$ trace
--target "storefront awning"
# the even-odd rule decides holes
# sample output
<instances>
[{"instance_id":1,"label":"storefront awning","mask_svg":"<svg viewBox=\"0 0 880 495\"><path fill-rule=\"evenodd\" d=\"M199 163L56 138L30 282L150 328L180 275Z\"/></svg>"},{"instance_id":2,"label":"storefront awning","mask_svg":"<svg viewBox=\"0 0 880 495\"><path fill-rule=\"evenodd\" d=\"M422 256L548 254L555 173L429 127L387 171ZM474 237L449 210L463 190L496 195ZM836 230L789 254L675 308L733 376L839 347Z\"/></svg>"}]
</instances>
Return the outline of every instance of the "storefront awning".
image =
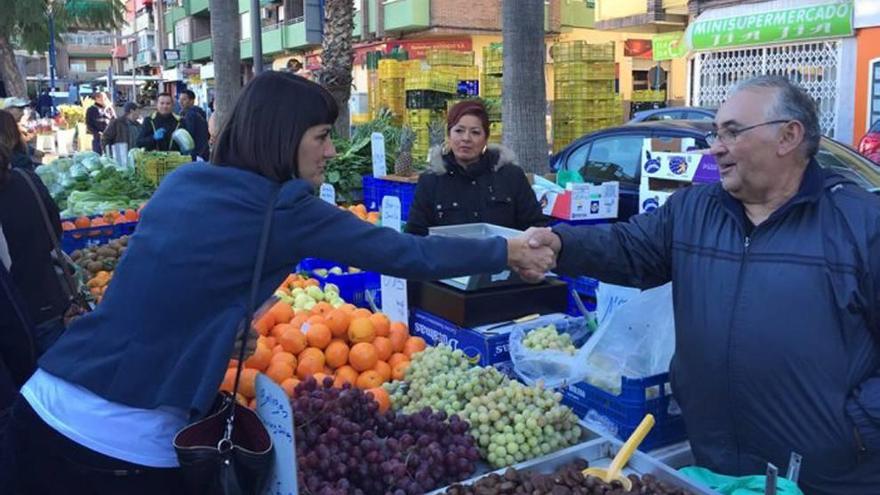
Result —
<instances>
[{"instance_id":1,"label":"storefront awning","mask_svg":"<svg viewBox=\"0 0 880 495\"><path fill-rule=\"evenodd\" d=\"M688 50L695 51L723 50L743 47L791 43L831 38L848 37L853 35L853 0L777 0L775 1L740 5L704 11L687 27L685 39Z\"/></svg>"}]
</instances>

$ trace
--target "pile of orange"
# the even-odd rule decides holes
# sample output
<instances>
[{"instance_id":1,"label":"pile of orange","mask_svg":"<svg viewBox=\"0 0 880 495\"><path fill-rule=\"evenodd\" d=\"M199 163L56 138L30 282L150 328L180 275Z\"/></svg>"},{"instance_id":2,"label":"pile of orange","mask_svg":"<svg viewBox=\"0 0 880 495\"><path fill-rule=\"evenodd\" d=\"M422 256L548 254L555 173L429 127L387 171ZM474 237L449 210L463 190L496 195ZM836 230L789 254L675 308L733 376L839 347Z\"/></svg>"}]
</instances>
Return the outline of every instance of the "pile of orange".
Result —
<instances>
[{"instance_id":1,"label":"pile of orange","mask_svg":"<svg viewBox=\"0 0 880 495\"><path fill-rule=\"evenodd\" d=\"M103 215L92 218L85 216L81 216L72 221L66 221L62 222L62 227L64 231L68 231L80 229L100 227L108 227L116 224L136 222L140 219L137 211L129 209L123 212L115 211L108 212ZM109 235L113 235L113 228L97 230L88 233L89 236ZM73 234L75 238L80 238L82 234Z\"/></svg>"},{"instance_id":2,"label":"pile of orange","mask_svg":"<svg viewBox=\"0 0 880 495\"><path fill-rule=\"evenodd\" d=\"M425 349L427 344L421 337L410 336L407 326L400 322L391 322L386 315L348 304L335 308L325 302L318 302L310 312L295 313L289 304L279 301L255 320L254 327L259 334L255 352L246 361L239 392L243 395L238 399L253 403L256 374L261 371L277 383L292 397L295 387L300 381L313 377L320 382L326 377L332 378L336 388L346 383L365 390L376 388L389 381L402 379L413 355ZM237 362L232 360L220 390L232 390ZM296 281L311 285L310 280L295 274L295 280L288 279L285 284Z\"/></svg>"},{"instance_id":3,"label":"pile of orange","mask_svg":"<svg viewBox=\"0 0 880 495\"><path fill-rule=\"evenodd\" d=\"M375 211L372 212L368 211L364 205L359 203L348 207L340 206L339 208L350 212L355 215L362 220L368 222L372 224L378 224L380 217L380 213Z\"/></svg>"}]
</instances>

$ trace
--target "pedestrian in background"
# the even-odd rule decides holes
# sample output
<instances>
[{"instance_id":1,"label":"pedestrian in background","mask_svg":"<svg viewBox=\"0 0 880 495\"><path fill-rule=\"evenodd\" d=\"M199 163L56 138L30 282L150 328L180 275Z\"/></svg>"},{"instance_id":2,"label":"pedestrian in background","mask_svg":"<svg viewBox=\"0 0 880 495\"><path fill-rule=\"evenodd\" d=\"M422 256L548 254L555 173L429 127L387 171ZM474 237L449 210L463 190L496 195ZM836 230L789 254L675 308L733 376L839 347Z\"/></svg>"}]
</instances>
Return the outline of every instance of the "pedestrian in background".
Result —
<instances>
[{"instance_id":1,"label":"pedestrian in background","mask_svg":"<svg viewBox=\"0 0 880 495\"><path fill-rule=\"evenodd\" d=\"M109 123L115 116L115 112L105 92L97 92L95 96L94 104L86 111L86 124L88 133L93 136L92 143L92 150L98 154L102 154L102 136Z\"/></svg>"},{"instance_id":2,"label":"pedestrian in background","mask_svg":"<svg viewBox=\"0 0 880 495\"><path fill-rule=\"evenodd\" d=\"M207 121L207 117L203 109L197 106L195 94L193 91L186 89L179 96L179 101L182 111L181 117L185 127L192 136L195 146L191 153L193 160L200 158L204 161L209 161L209 130Z\"/></svg>"},{"instance_id":3,"label":"pedestrian in background","mask_svg":"<svg viewBox=\"0 0 880 495\"><path fill-rule=\"evenodd\" d=\"M129 149L133 149L137 147L137 140L141 130L141 126L138 121L139 113L137 104L133 102L128 102L123 107L123 115L111 121L102 136L102 146L107 147L119 143L126 143Z\"/></svg>"}]
</instances>

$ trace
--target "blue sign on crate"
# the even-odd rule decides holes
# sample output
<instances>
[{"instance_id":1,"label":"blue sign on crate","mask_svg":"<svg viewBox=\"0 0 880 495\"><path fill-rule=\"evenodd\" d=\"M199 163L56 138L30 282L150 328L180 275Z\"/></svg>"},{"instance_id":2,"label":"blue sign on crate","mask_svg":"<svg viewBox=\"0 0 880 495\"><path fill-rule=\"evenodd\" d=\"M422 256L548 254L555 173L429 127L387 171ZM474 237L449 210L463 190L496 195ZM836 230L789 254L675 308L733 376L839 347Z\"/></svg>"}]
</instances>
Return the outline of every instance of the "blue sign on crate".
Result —
<instances>
[{"instance_id":1,"label":"blue sign on crate","mask_svg":"<svg viewBox=\"0 0 880 495\"><path fill-rule=\"evenodd\" d=\"M412 313L411 331L414 335L422 337L430 345L446 344L455 349L460 349L476 364L483 366L493 366L513 377L511 358L509 352L509 333L483 333L475 329L460 327L440 317L416 308Z\"/></svg>"},{"instance_id":2,"label":"blue sign on crate","mask_svg":"<svg viewBox=\"0 0 880 495\"><path fill-rule=\"evenodd\" d=\"M458 82L458 90L457 92L459 96L472 96L474 97L479 96L479 80L462 80Z\"/></svg>"}]
</instances>

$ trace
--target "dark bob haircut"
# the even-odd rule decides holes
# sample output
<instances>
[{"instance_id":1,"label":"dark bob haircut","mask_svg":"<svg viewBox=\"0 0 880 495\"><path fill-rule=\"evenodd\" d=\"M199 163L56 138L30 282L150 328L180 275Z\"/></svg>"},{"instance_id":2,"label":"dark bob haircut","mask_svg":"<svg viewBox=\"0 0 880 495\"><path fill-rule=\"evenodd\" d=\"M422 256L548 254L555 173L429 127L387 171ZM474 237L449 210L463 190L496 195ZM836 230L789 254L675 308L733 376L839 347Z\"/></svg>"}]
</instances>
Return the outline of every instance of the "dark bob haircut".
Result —
<instances>
[{"instance_id":1,"label":"dark bob haircut","mask_svg":"<svg viewBox=\"0 0 880 495\"><path fill-rule=\"evenodd\" d=\"M483 103L477 100L467 100L455 104L449 111L447 117L447 135L458 122L464 115L471 115L477 117L480 121L483 129L486 136L489 136L490 127L488 115L485 107Z\"/></svg>"},{"instance_id":2,"label":"dark bob haircut","mask_svg":"<svg viewBox=\"0 0 880 495\"><path fill-rule=\"evenodd\" d=\"M211 157L211 162L217 165L235 167L248 170L278 182L283 182L298 176L297 156L299 144L308 129L317 125L333 124L338 116L338 106L328 91L318 84L290 73L268 71L262 73L249 82L242 91L228 120L220 133Z\"/></svg>"}]
</instances>

